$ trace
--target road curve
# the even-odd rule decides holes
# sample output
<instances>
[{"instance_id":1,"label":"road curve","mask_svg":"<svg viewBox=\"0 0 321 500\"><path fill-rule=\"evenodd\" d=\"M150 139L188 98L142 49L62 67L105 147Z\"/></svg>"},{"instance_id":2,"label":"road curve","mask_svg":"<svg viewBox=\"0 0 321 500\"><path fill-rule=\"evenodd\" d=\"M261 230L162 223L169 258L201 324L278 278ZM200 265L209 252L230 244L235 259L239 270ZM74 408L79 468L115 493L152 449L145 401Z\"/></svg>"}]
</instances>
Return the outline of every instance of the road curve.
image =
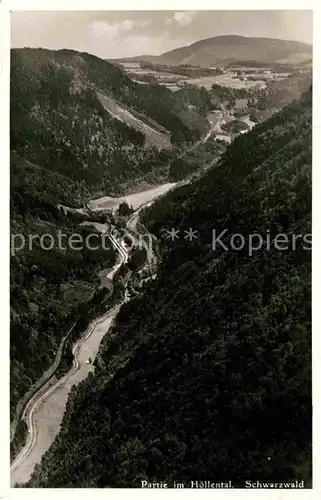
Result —
<instances>
[{"instance_id":1,"label":"road curve","mask_svg":"<svg viewBox=\"0 0 321 500\"><path fill-rule=\"evenodd\" d=\"M89 371L93 370L92 365L87 365L87 358L96 356L101 340L107 332L121 305L119 304L91 323L87 331L74 345L72 351L74 357L71 369L60 380L53 377L46 382L27 403L22 418L26 421L28 428L27 442L19 454L12 463L10 469L12 486L18 483L24 483L29 480L35 466L40 460L42 455L48 448L59 431L60 425L69 393L74 381L75 385L88 376ZM119 252L121 259L114 267L115 272L124 263L128 261L128 254L112 235L111 240ZM52 410L60 390L62 397L58 414L52 419ZM44 416L36 421L36 417L45 407ZM48 412L51 419L50 423L46 420ZM41 434L44 435L43 443L37 442L42 438ZM86 349L86 343L93 344ZM50 404L50 398L54 401ZM49 430L46 432L46 425Z\"/></svg>"},{"instance_id":2,"label":"road curve","mask_svg":"<svg viewBox=\"0 0 321 500\"><path fill-rule=\"evenodd\" d=\"M78 322L74 322L68 333L63 337L58 348L54 361L48 369L43 375L25 395L20 400L17 405L14 418L10 427L11 440L13 439L15 434L17 425L20 419L25 419L26 411L27 407L31 404L38 392L45 387L52 379L60 363L61 358L63 350L65 343L69 337Z\"/></svg>"},{"instance_id":3,"label":"road curve","mask_svg":"<svg viewBox=\"0 0 321 500\"><path fill-rule=\"evenodd\" d=\"M53 376L31 397L25 407L22 418L26 421L28 428L28 435L26 444L11 465L11 486L26 483L30 478L36 464L40 462L43 455L49 448L59 431L69 394L73 385L78 385L80 381L84 380L93 369L92 365L86 363L90 356L93 360L97 353L102 339L106 334L122 304L119 304L91 323L85 335L80 338L73 346L73 352L74 358L72 367L65 376L58 380ZM118 251L121 259L112 269L111 278L123 263L127 263L129 257L126 250L113 234L109 234L110 240ZM133 216L137 216L140 210L154 201L153 199L141 204ZM138 219L131 221L135 227ZM154 199L161 194L155 193Z\"/></svg>"}]
</instances>

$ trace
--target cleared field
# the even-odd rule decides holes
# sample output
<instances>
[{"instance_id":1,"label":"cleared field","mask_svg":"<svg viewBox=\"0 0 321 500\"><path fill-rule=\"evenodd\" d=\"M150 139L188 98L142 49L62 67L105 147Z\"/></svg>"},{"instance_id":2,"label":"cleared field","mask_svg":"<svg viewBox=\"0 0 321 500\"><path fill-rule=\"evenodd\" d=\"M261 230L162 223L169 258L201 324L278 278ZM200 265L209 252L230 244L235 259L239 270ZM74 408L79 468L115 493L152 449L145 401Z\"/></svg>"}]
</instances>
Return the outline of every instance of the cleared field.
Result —
<instances>
[{"instance_id":1,"label":"cleared field","mask_svg":"<svg viewBox=\"0 0 321 500\"><path fill-rule=\"evenodd\" d=\"M96 211L107 209L117 209L120 203L125 202L132 206L136 210L140 206L167 192L170 189L175 186L176 183L168 183L151 189L147 190L117 198L107 196L91 201L88 205L91 210Z\"/></svg>"},{"instance_id":2,"label":"cleared field","mask_svg":"<svg viewBox=\"0 0 321 500\"><path fill-rule=\"evenodd\" d=\"M262 80L252 81L244 81L237 78L232 77L236 75L233 73L226 73L221 75L208 76L192 79L186 79L186 83L198 86L203 86L207 89L211 88L213 84L234 88L250 88L256 85L262 86L267 84Z\"/></svg>"},{"instance_id":3,"label":"cleared field","mask_svg":"<svg viewBox=\"0 0 321 500\"><path fill-rule=\"evenodd\" d=\"M97 96L104 107L112 116L144 134L146 138L146 146L155 146L159 149L171 149L170 135L158 130L136 116L123 106L120 105L116 100L106 96L102 93L97 91Z\"/></svg>"}]
</instances>

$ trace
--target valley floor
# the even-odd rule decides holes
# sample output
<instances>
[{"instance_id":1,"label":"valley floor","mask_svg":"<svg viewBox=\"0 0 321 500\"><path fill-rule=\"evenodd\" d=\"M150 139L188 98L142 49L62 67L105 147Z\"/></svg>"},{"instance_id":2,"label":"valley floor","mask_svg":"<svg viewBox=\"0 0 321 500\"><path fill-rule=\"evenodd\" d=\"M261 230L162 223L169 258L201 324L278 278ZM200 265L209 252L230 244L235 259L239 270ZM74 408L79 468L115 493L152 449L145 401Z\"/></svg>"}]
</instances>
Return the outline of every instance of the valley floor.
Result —
<instances>
[{"instance_id":1,"label":"valley floor","mask_svg":"<svg viewBox=\"0 0 321 500\"><path fill-rule=\"evenodd\" d=\"M11 487L28 482L36 465L40 462L43 455L49 448L59 432L71 388L78 385L82 380L86 379L89 373L93 371L92 363L97 355L100 344L103 338L108 332L121 306L119 304L110 310L90 324L87 331L75 344L73 348L74 361L72 367L64 377L58 380L54 377L38 390L35 396L31 398L24 411L22 419L28 423L27 443L11 465ZM121 202L125 201L134 207L136 211L127 223L130 230L136 230L139 209L174 187L176 183L168 183L158 187L119 198L104 197L90 202L88 207L92 210L99 210L112 207L118 207ZM111 281L119 267L129 258L125 251L111 234L112 241L119 252L119 258L114 266L107 275ZM97 223L87 223L95 226L99 231L105 226ZM69 207L63 207L68 211Z\"/></svg>"},{"instance_id":2,"label":"valley floor","mask_svg":"<svg viewBox=\"0 0 321 500\"><path fill-rule=\"evenodd\" d=\"M107 196L93 200L88 205L91 210L115 209L118 208L119 204L123 202L126 202L136 210L140 206L151 201L157 197L164 194L176 185L176 183L167 183L154 188L147 190L117 198Z\"/></svg>"}]
</instances>

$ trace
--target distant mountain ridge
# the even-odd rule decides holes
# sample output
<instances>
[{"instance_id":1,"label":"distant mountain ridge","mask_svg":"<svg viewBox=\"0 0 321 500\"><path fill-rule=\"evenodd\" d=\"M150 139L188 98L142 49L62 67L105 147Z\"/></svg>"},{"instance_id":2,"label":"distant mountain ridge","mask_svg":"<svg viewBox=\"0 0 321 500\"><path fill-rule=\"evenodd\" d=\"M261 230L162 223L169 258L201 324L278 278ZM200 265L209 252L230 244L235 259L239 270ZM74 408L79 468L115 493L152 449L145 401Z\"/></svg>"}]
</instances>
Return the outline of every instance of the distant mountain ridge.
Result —
<instances>
[{"instance_id":1,"label":"distant mountain ridge","mask_svg":"<svg viewBox=\"0 0 321 500\"><path fill-rule=\"evenodd\" d=\"M312 58L312 45L297 41L291 41L271 38L247 37L235 35L223 35L195 42L190 45L175 49L164 53L158 56L145 55L123 59L126 60L138 60L162 64L177 65L185 64L198 65L206 67L218 65L222 65L226 61L233 61L238 62L251 60L274 64L278 63L283 64L296 64Z\"/></svg>"}]
</instances>

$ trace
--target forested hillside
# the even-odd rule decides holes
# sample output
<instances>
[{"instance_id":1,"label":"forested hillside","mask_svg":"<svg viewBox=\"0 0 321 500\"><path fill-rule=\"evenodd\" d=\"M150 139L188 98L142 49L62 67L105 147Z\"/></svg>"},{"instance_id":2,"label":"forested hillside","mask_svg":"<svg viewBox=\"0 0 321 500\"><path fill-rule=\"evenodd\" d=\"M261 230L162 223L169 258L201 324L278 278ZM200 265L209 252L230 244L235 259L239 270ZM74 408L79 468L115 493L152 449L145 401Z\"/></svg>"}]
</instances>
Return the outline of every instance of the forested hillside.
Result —
<instances>
[{"instance_id":1,"label":"forested hillside","mask_svg":"<svg viewBox=\"0 0 321 500\"><path fill-rule=\"evenodd\" d=\"M196 110L198 115L205 116L214 109L233 109L238 99L245 99L247 103L244 108L251 116L255 122L260 122L269 117L274 113L280 110L295 100L300 98L301 95L308 90L312 83L312 74L294 74L283 80L272 80L266 83L266 88L239 88L225 87L214 83L211 88L207 90L203 87L199 88L193 85L185 84L183 88L175 92L175 96L181 100L182 104L186 104Z\"/></svg>"},{"instance_id":2,"label":"forested hillside","mask_svg":"<svg viewBox=\"0 0 321 500\"><path fill-rule=\"evenodd\" d=\"M28 486L37 487L139 487L142 480L172 484L177 480L190 487L190 480L232 481L235 487L245 487L245 480L278 481L304 480L307 487L311 486L311 262L309 239L311 228L311 91L302 98L234 142L227 149L218 164L197 181L171 192L144 213L144 223L158 237L162 260L157 279L146 284L143 296L123 306L112 331L103 342L95 374L74 390L67 407L62 430L36 470ZM273 243L277 235L283 234L283 248L265 244L250 253L248 243L252 233L259 233L265 242L268 234ZM242 250L232 249L230 237L237 232L247 242ZM213 229L218 234L226 230L221 239L227 250L219 244L213 247ZM184 239L184 230L197 230L197 239ZM171 242L165 230L178 229L178 239ZM293 234L300 236L293 246ZM286 238L292 243L284 249ZM234 246L241 245L239 235Z\"/></svg>"},{"instance_id":3,"label":"forested hillside","mask_svg":"<svg viewBox=\"0 0 321 500\"><path fill-rule=\"evenodd\" d=\"M167 136L174 150L184 148L184 146L197 140L209 127L207 120L190 109L169 90L157 85L141 85L134 82L117 67L92 55L69 50L52 51L43 49L12 49L11 54L11 149L28 160L32 161L51 171L65 175L75 181L84 183L91 191L119 194L129 184L143 180L152 184L168 178L170 158L156 147L148 143L142 129L153 126ZM116 105L121 105L134 116L133 123L138 120L144 123L138 129L118 119L105 109L98 95L104 95Z\"/></svg>"},{"instance_id":4,"label":"forested hillside","mask_svg":"<svg viewBox=\"0 0 321 500\"><path fill-rule=\"evenodd\" d=\"M42 375L52 363L61 340L76 321L86 323L92 300L100 283L97 273L100 269L111 267L115 261L116 255L114 249L92 251L70 247L67 243L69 237L76 233L86 236L86 228L79 226L83 219L64 215L56 206L60 202L72 205L82 204L88 193L83 185L62 175L53 173L16 155L12 155L11 162L11 270L11 341L10 345L11 371L11 399L10 406L12 418L18 401ZM58 234L64 235L59 246ZM39 242L43 234L43 245ZM51 238L54 244L50 250Z\"/></svg>"},{"instance_id":5,"label":"forested hillside","mask_svg":"<svg viewBox=\"0 0 321 500\"><path fill-rule=\"evenodd\" d=\"M11 260L11 417L18 401L51 364L61 340L76 320L86 317L92 296L99 285L97 272L112 265L116 257L113 250L103 252L62 250L56 248L57 235L64 232L66 240L73 232L84 234L85 228L79 229L81 219L65 215L56 208L60 204L80 208L96 194L120 194L140 181L153 184L172 178L181 178L190 167L181 160L178 170L175 165L174 156L199 137L209 126L204 117L193 112L167 89L156 86L139 86L113 65L94 56L69 50L52 51L43 49L12 49L11 55L11 233L13 238L20 233L27 243L25 247L13 253ZM172 149L162 151L147 142L144 133L115 118L102 104L101 94L117 105L120 103L145 125L158 130L167 137ZM40 237L47 233L55 239L54 250L47 251L40 248L39 243L28 249L28 238L33 235ZM18 236L13 242L19 247L20 241Z\"/></svg>"}]
</instances>

